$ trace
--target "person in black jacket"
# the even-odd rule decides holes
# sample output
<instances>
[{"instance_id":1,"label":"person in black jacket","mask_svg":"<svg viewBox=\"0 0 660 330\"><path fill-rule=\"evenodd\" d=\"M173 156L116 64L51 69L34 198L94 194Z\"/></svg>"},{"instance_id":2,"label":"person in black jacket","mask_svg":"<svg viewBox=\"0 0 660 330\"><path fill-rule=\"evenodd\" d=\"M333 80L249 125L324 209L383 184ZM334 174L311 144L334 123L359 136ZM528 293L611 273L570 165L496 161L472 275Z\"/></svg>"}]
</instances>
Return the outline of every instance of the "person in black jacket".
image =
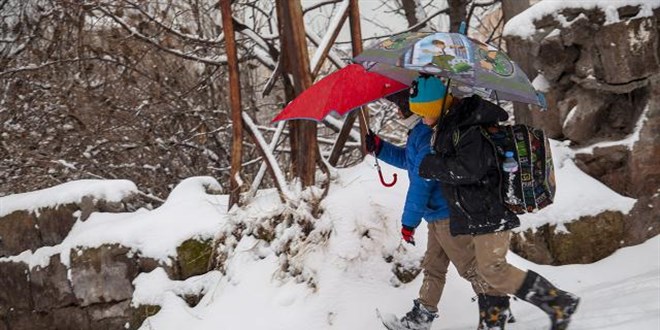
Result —
<instances>
[{"instance_id":1,"label":"person in black jacket","mask_svg":"<svg viewBox=\"0 0 660 330\"><path fill-rule=\"evenodd\" d=\"M450 230L452 235L472 235L473 239L478 272L487 283L497 290L516 296L537 306L547 313L550 317L553 330L566 329L579 302L579 298L572 294L558 289L547 280L533 271L524 271L509 264L506 260L512 228L519 227L519 218L505 206L500 191L502 170L498 164L495 146L483 134L482 127L506 120L509 116L501 107L475 96L461 99L455 98L447 113L443 114L435 129L433 146L434 152L423 159L418 172L422 178L439 180L450 207ZM490 314L491 302L483 301L485 312Z\"/></svg>"}]
</instances>

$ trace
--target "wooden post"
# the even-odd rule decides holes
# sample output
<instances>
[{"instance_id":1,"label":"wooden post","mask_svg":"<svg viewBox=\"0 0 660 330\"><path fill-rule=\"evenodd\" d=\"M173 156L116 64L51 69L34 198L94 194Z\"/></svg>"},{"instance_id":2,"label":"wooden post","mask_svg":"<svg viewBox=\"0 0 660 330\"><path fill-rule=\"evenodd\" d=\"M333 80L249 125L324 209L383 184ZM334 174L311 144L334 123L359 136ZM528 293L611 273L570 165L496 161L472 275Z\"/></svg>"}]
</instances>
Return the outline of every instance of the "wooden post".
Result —
<instances>
[{"instance_id":1,"label":"wooden post","mask_svg":"<svg viewBox=\"0 0 660 330\"><path fill-rule=\"evenodd\" d=\"M282 15L278 17L282 25L283 34L281 50L287 53L285 59L288 63L284 72L290 71L294 79L294 86L295 94L298 95L312 85L308 51L305 37L302 7L299 0L277 0L278 11ZM317 145L317 129L316 122L305 120L290 120L289 125L293 175L300 178L303 187L312 186L315 182Z\"/></svg>"},{"instance_id":2,"label":"wooden post","mask_svg":"<svg viewBox=\"0 0 660 330\"><path fill-rule=\"evenodd\" d=\"M231 9L231 0L220 0L221 11L223 26L223 30L225 37L226 49L228 61L230 93L230 100L232 127L231 162L230 179L230 194L229 198L228 209L231 209L234 204L238 204L240 195L240 185L238 179L240 175L242 155L242 138L243 132L242 128L240 80L237 55Z\"/></svg>"}]
</instances>

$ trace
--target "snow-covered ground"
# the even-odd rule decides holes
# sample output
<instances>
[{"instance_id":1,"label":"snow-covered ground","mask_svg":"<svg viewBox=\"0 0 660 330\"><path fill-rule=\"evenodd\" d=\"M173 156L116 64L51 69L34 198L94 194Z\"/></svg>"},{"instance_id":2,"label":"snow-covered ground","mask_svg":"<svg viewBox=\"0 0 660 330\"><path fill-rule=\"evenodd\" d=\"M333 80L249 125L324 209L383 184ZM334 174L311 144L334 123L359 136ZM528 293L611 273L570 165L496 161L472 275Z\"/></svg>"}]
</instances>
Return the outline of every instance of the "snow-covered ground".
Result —
<instances>
[{"instance_id":1,"label":"snow-covered ground","mask_svg":"<svg viewBox=\"0 0 660 330\"><path fill-rule=\"evenodd\" d=\"M419 264L426 242L426 226L422 224L416 235L418 246L403 244L399 236L399 218L408 182L403 171L382 164L386 178L398 171L400 181L392 188L381 187L371 157L361 164L349 169L338 170L322 206L323 214L314 224L331 235L312 243L299 245L295 262L302 267L303 281L297 281L280 272L282 260L275 252L276 239L269 245L250 236L241 238L226 264L226 276L216 271L182 281L171 281L162 269L139 275L135 282L134 304L155 304L163 306L162 310L143 324L142 329L268 329L380 329L375 310L402 314L409 310L421 283L421 276L407 284L400 283L391 271L395 264ZM49 256L60 252L63 263L68 264L68 250L75 245L96 246L108 242L120 242L144 255L167 262L176 252L176 246L189 237L213 237L237 220L258 219L283 210L275 190L264 190L244 209L226 213L227 195L207 195L203 187L218 187L212 178L188 178L177 186L163 205L157 209L118 214L94 213L84 222L77 222L68 237L57 247L46 247L9 258L35 265L47 263ZM587 265L548 266L536 265L511 253L508 259L515 265L541 273L562 288L574 292L583 298L571 329L660 329L660 236L640 245L622 249L606 259ZM523 217L523 227L551 222L557 224L585 215L611 210L629 211L636 201L617 194L579 170L572 161L573 153L561 143L553 142L558 187L556 203L540 212ZM105 184L85 182L77 198L70 183L46 191L0 197L0 214L29 205L31 209L66 202L77 201L84 194L95 194L90 184L96 185L99 195L115 199L136 189L123 181L110 181ZM440 306L441 317L434 323L433 329L474 329L477 319L477 307L469 286L452 267ZM513 311L518 320L510 329L547 329L548 320L538 309L522 301L513 301ZM179 297L191 293L205 293L199 305L191 308Z\"/></svg>"}]
</instances>

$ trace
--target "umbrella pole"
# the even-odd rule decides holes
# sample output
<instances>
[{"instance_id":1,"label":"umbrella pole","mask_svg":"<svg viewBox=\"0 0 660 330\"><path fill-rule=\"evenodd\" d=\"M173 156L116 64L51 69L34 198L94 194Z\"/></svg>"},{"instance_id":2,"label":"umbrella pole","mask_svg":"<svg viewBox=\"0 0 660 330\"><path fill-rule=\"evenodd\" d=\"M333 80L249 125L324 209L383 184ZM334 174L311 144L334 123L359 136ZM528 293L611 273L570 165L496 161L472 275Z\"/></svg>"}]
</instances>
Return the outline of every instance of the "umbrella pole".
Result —
<instances>
[{"instance_id":1,"label":"umbrella pole","mask_svg":"<svg viewBox=\"0 0 660 330\"><path fill-rule=\"evenodd\" d=\"M380 165L379 164L375 151L371 153L373 156L375 160L375 166L377 169L380 181L383 186L388 187L392 187L397 181L397 174L395 173L393 174L393 178L392 182L389 183L385 182ZM363 118L364 122L367 123L364 107L360 107L360 113ZM367 130L369 130L369 127L367 127Z\"/></svg>"}]
</instances>

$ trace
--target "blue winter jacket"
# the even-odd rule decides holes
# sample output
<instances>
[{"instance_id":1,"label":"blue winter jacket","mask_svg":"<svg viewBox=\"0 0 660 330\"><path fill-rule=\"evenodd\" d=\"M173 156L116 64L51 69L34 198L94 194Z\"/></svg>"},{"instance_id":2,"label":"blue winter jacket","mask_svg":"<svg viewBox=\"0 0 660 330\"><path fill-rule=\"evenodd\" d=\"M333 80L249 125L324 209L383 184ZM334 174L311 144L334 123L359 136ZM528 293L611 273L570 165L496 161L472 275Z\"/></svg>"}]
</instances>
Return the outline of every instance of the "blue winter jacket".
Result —
<instances>
[{"instance_id":1,"label":"blue winter jacket","mask_svg":"<svg viewBox=\"0 0 660 330\"><path fill-rule=\"evenodd\" d=\"M382 147L377 157L390 165L407 170L410 183L407 193L402 218L402 224L409 227L415 228L420 224L422 217L428 222L433 222L439 220L446 220L449 216L449 212L447 202L442 193L440 184L436 181L423 179L419 175L419 166L423 158L431 152L430 142L433 131L430 127L419 121L410 132L408 138L405 148L395 146L381 139Z\"/></svg>"}]
</instances>

